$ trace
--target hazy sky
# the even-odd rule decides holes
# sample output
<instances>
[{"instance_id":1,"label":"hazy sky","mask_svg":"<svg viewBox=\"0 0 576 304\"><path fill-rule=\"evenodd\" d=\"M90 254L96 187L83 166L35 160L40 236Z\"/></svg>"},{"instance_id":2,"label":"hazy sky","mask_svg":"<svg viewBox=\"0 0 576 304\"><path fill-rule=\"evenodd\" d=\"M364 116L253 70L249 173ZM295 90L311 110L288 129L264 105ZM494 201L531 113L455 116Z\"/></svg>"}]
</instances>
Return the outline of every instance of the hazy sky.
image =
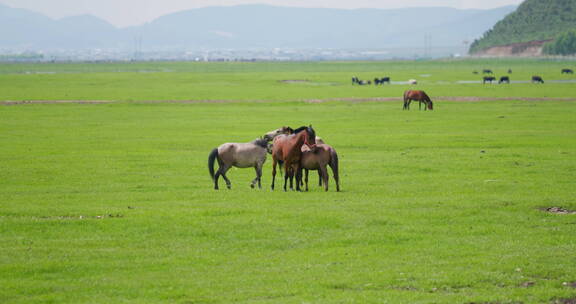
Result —
<instances>
[{"instance_id":1,"label":"hazy sky","mask_svg":"<svg viewBox=\"0 0 576 304\"><path fill-rule=\"evenodd\" d=\"M422 6L426 7L435 6L446 6L464 9L469 8L491 8L520 3L524 0L0 0L0 3L13 7L29 9L46 15L53 18L58 18L75 15L90 14L97 16L119 27L142 24L163 15L187 9L211 6L251 4L257 3L284 6L342 8L393 8Z\"/></svg>"}]
</instances>

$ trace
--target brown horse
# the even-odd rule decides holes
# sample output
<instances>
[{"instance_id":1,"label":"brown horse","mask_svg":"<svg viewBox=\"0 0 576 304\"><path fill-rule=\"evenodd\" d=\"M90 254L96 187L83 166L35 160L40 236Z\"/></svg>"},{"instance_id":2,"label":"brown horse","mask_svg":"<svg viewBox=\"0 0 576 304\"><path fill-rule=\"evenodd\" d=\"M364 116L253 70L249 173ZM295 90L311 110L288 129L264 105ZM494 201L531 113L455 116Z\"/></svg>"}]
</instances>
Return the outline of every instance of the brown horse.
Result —
<instances>
[{"instance_id":1,"label":"brown horse","mask_svg":"<svg viewBox=\"0 0 576 304\"><path fill-rule=\"evenodd\" d=\"M305 190L308 191L308 174L309 170L318 170L320 178L320 185L324 184L325 191L328 191L328 180L329 178L327 170L327 165L331 167L336 185L337 191L340 191L339 182L338 157L334 148L326 144L317 144L316 147L312 149L308 148L305 146L302 147L301 168L306 170L305 175Z\"/></svg>"},{"instance_id":2,"label":"brown horse","mask_svg":"<svg viewBox=\"0 0 576 304\"><path fill-rule=\"evenodd\" d=\"M414 100L419 102L419 111L421 108L421 103L425 103L425 110L428 109L433 110L433 103L430 98L424 91L418 90L408 90L404 92L403 102L404 101L403 109L405 110L409 110L409 107L412 100Z\"/></svg>"},{"instance_id":3,"label":"brown horse","mask_svg":"<svg viewBox=\"0 0 576 304\"><path fill-rule=\"evenodd\" d=\"M304 126L294 130L294 134L288 135L281 135L274 138L272 150L273 165L271 190L274 190L275 183L276 169L277 164L284 165L285 176L284 177L284 189L286 192L287 182L290 178L290 189L293 189L293 179L296 174L296 190L300 191L300 160L302 153L301 149L304 144L312 148L316 145L315 136L315 132L312 126L306 127Z\"/></svg>"}]
</instances>

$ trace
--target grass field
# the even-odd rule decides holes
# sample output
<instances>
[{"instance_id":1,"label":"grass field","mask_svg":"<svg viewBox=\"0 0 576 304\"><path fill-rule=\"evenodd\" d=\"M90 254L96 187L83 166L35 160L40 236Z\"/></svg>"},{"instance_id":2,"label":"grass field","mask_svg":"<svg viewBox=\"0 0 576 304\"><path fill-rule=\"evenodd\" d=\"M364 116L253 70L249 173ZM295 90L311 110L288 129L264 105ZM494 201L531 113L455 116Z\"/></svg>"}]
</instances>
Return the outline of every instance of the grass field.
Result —
<instances>
[{"instance_id":1,"label":"grass field","mask_svg":"<svg viewBox=\"0 0 576 304\"><path fill-rule=\"evenodd\" d=\"M556 98L576 99L576 83L564 83L493 85L459 84L454 81L478 79L470 71L488 67L500 74L511 67L514 77L529 77L535 70L547 80L571 79L559 73L561 67L570 67L574 62L512 61L460 61L349 63L227 63L204 64L180 63L85 65L0 65L0 100L113 100L104 104L40 104L0 105L0 302L5 303L564 303L576 302L576 215L546 212L550 206L576 211L576 101ZM253 169L231 169L232 190L213 191L206 164L209 151L223 142L246 142L283 125L297 126L311 124L319 135L336 148L340 157L342 193L335 192L332 180L327 194L314 184L309 193L270 191L271 159L265 164L262 190L249 189ZM416 78L435 101L435 111L402 111L400 102L301 101L311 99L395 97L408 86L394 85L384 88L350 86L349 79L353 73L364 79L388 74L397 80ZM434 96L519 97L515 100L468 102L443 100ZM143 103L148 100L227 100L236 102L214 103ZM282 83L289 79L308 79L303 83Z\"/></svg>"}]
</instances>

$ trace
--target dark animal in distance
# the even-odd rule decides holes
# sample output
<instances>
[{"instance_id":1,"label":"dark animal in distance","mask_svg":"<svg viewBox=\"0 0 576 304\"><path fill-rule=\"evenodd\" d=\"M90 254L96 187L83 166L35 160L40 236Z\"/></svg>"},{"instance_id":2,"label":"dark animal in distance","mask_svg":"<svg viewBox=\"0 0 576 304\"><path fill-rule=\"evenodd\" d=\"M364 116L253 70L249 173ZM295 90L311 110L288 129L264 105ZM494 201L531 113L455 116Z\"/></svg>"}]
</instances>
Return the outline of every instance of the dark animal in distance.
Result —
<instances>
[{"instance_id":1,"label":"dark animal in distance","mask_svg":"<svg viewBox=\"0 0 576 304\"><path fill-rule=\"evenodd\" d=\"M478 71L473 70L475 71L471 72L474 74L478 74Z\"/></svg>"},{"instance_id":2,"label":"dark animal in distance","mask_svg":"<svg viewBox=\"0 0 576 304\"><path fill-rule=\"evenodd\" d=\"M361 80L357 77L352 77L352 84L355 85L353 84L362 85L370 85L371 83L371 81L369 80Z\"/></svg>"},{"instance_id":3,"label":"dark animal in distance","mask_svg":"<svg viewBox=\"0 0 576 304\"><path fill-rule=\"evenodd\" d=\"M492 76L486 76L484 77L483 78L483 84L485 84L487 82L493 83L491 82L496 80L496 78Z\"/></svg>"},{"instance_id":4,"label":"dark animal in distance","mask_svg":"<svg viewBox=\"0 0 576 304\"><path fill-rule=\"evenodd\" d=\"M430 98L424 91L418 90L408 90L404 92L403 99L404 103L403 108L403 110L409 110L409 107L412 100L418 101L419 103L419 111L421 108L421 103L425 103L425 110L428 109L433 110L433 103Z\"/></svg>"},{"instance_id":5,"label":"dark animal in distance","mask_svg":"<svg viewBox=\"0 0 576 304\"><path fill-rule=\"evenodd\" d=\"M261 188L262 167L266 159L266 155L268 143L268 139L257 139L249 143L226 143L221 145L217 148L213 149L209 155L208 162L209 173L214 183L214 189L218 190L218 180L221 175L226 182L228 189L232 188L230 180L226 177L226 173L232 166L240 168L245 168L254 167L256 171L256 178L251 182L251 187L254 188L256 183L258 183L258 187ZM217 159L220 168L215 173L214 168L214 164Z\"/></svg>"},{"instance_id":6,"label":"dark animal in distance","mask_svg":"<svg viewBox=\"0 0 576 304\"><path fill-rule=\"evenodd\" d=\"M512 69L508 69L508 74L512 74Z\"/></svg>"},{"instance_id":7,"label":"dark animal in distance","mask_svg":"<svg viewBox=\"0 0 576 304\"><path fill-rule=\"evenodd\" d=\"M532 76L532 78L531 82L533 83L537 82L535 83L542 83L543 85L544 81L541 76Z\"/></svg>"},{"instance_id":8,"label":"dark animal in distance","mask_svg":"<svg viewBox=\"0 0 576 304\"><path fill-rule=\"evenodd\" d=\"M573 74L573 70L571 69L562 69L561 73L564 74Z\"/></svg>"},{"instance_id":9,"label":"dark animal in distance","mask_svg":"<svg viewBox=\"0 0 576 304\"><path fill-rule=\"evenodd\" d=\"M374 84L377 85L386 83L390 84L390 77L384 77L380 78L375 78L374 80Z\"/></svg>"},{"instance_id":10,"label":"dark animal in distance","mask_svg":"<svg viewBox=\"0 0 576 304\"><path fill-rule=\"evenodd\" d=\"M484 69L483 72L485 74L493 74L492 70L488 69Z\"/></svg>"},{"instance_id":11,"label":"dark animal in distance","mask_svg":"<svg viewBox=\"0 0 576 304\"><path fill-rule=\"evenodd\" d=\"M502 76L501 78L500 76L499 84L504 83L504 82L509 84L510 82L510 78L507 76Z\"/></svg>"}]
</instances>

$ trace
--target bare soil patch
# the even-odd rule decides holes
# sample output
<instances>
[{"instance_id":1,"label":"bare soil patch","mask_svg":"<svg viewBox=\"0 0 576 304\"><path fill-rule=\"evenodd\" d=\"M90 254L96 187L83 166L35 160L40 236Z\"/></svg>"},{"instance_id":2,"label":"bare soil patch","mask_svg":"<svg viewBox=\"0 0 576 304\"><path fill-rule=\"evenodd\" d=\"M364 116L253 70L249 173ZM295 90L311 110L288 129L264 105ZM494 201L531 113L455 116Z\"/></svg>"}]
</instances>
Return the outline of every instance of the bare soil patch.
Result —
<instances>
[{"instance_id":1,"label":"bare soil patch","mask_svg":"<svg viewBox=\"0 0 576 304\"><path fill-rule=\"evenodd\" d=\"M576 211L567 209L562 207L550 207L546 208L541 208L542 211L555 214L576 214Z\"/></svg>"}]
</instances>

